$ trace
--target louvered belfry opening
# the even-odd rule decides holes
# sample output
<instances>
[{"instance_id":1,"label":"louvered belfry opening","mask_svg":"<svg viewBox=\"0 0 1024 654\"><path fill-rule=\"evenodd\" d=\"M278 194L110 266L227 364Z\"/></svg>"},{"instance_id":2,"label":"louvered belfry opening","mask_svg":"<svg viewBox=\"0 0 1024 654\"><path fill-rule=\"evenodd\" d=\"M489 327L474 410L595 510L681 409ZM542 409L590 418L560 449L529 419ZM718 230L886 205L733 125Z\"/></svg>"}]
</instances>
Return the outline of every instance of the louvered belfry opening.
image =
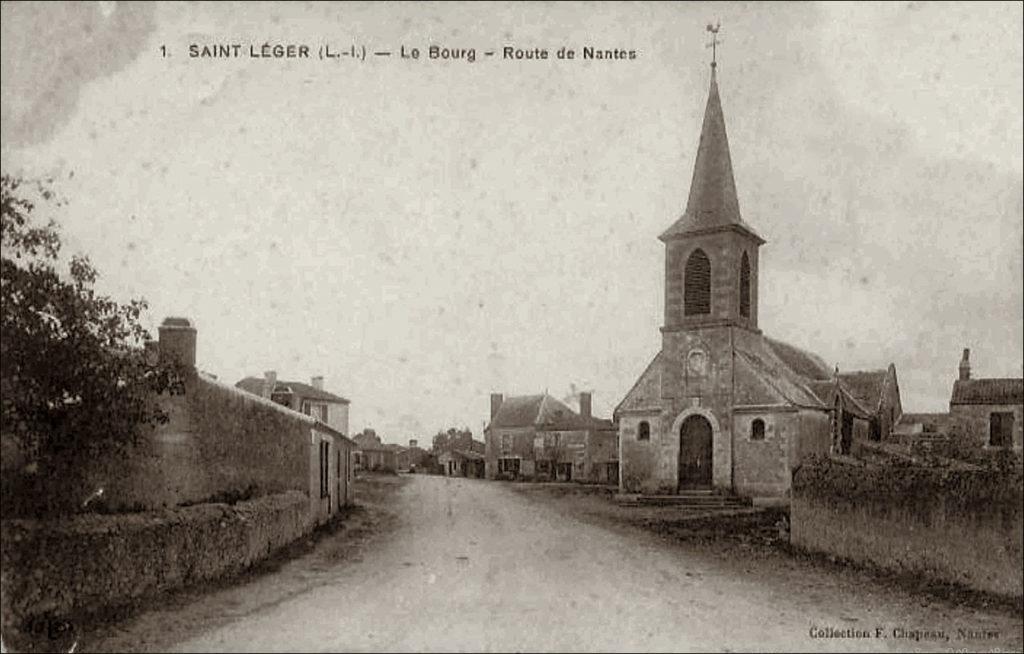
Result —
<instances>
[{"instance_id":1,"label":"louvered belfry opening","mask_svg":"<svg viewBox=\"0 0 1024 654\"><path fill-rule=\"evenodd\" d=\"M740 303L739 310L742 317L750 317L750 291L750 268L749 261L746 251L742 256L740 270Z\"/></svg>"},{"instance_id":2,"label":"louvered belfry opening","mask_svg":"<svg viewBox=\"0 0 1024 654\"><path fill-rule=\"evenodd\" d=\"M711 268L709 259L703 250L697 249L690 256L686 264L684 274L684 315L688 316L710 314L711 282Z\"/></svg>"}]
</instances>

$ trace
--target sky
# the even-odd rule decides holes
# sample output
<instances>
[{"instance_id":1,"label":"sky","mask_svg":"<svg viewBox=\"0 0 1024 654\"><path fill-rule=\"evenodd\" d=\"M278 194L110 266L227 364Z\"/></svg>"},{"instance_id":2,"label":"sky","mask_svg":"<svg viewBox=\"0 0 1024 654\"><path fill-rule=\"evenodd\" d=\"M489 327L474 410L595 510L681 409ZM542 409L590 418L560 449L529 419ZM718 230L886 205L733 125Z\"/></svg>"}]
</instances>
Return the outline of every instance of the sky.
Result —
<instances>
[{"instance_id":1,"label":"sky","mask_svg":"<svg viewBox=\"0 0 1024 654\"><path fill-rule=\"evenodd\" d=\"M962 349L970 346L975 377L1021 377L1024 366L1024 263L1022 5L1018 3L444 3L21 3L2 4L2 167L5 174L52 178L67 205L53 210L70 250L88 255L101 273L99 288L121 300L143 296L151 306L145 322L153 332L164 316L187 316L198 329L198 366L228 382L273 369L285 381L324 375L327 389L351 399L351 431L372 427L388 442L403 442L457 425L481 435L491 392L551 395L572 401L583 389L594 392L594 413L608 417L660 347L665 247L656 237L684 211L710 75L706 23L719 21L718 77L743 219L769 242L761 248L760 326L765 333L815 352L840 370L877 369L895 362L905 411L944 411ZM189 58L192 44L309 44L310 59ZM477 49L476 62L429 60L429 45ZM636 51L635 59L583 61L586 46ZM505 46L548 49L548 60L502 60ZM337 51L366 47L368 59L318 59L323 44ZM420 49L419 60L399 58L400 47ZM578 51L574 61L554 57L562 46Z\"/></svg>"}]
</instances>

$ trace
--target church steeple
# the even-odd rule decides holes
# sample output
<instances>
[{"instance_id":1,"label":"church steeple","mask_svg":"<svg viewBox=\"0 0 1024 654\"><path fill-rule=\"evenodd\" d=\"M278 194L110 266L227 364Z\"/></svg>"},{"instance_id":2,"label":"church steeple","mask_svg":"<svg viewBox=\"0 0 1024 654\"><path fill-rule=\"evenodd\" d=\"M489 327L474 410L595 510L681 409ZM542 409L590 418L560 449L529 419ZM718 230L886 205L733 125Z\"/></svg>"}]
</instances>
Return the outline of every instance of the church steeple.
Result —
<instances>
[{"instance_id":1,"label":"church steeple","mask_svg":"<svg viewBox=\"0 0 1024 654\"><path fill-rule=\"evenodd\" d=\"M741 217L717 79L717 62L712 60L709 93L685 213L659 237L666 244L665 311L664 331L734 326L757 331L758 316L759 247L765 242ZM708 30L717 35L717 28L709 25ZM710 46L717 46L717 37Z\"/></svg>"},{"instance_id":2,"label":"church steeple","mask_svg":"<svg viewBox=\"0 0 1024 654\"><path fill-rule=\"evenodd\" d=\"M664 241L691 233L732 229L745 232L756 238L761 243L765 242L741 218L734 178L728 141L716 75L716 61L711 63L711 75L710 88L685 212L660 238Z\"/></svg>"}]
</instances>

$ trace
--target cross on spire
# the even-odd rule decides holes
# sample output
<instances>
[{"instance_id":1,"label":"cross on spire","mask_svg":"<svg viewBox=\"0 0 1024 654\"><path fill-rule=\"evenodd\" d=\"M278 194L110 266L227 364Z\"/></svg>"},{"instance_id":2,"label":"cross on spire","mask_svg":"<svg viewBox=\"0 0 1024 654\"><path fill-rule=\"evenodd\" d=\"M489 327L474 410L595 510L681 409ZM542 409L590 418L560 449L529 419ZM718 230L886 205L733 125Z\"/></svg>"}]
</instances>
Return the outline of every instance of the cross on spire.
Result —
<instances>
[{"instance_id":1,"label":"cross on spire","mask_svg":"<svg viewBox=\"0 0 1024 654\"><path fill-rule=\"evenodd\" d=\"M722 41L719 41L717 36L720 29L720 21L712 26L711 22L707 24L706 29L707 32L711 33L711 42L705 46L712 48L713 54L711 65L712 69L716 67L716 63L717 45Z\"/></svg>"}]
</instances>

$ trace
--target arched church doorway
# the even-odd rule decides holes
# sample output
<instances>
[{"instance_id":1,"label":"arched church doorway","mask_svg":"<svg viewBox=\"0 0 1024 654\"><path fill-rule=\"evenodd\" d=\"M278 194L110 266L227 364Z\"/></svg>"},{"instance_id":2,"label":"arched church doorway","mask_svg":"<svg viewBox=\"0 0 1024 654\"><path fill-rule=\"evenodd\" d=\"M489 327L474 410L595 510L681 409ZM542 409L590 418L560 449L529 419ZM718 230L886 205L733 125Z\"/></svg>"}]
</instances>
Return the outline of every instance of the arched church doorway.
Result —
<instances>
[{"instance_id":1,"label":"arched church doorway","mask_svg":"<svg viewBox=\"0 0 1024 654\"><path fill-rule=\"evenodd\" d=\"M679 483L680 490L710 488L712 484L712 426L706 418L700 415L692 415L684 420L680 428L680 441L678 465Z\"/></svg>"}]
</instances>

